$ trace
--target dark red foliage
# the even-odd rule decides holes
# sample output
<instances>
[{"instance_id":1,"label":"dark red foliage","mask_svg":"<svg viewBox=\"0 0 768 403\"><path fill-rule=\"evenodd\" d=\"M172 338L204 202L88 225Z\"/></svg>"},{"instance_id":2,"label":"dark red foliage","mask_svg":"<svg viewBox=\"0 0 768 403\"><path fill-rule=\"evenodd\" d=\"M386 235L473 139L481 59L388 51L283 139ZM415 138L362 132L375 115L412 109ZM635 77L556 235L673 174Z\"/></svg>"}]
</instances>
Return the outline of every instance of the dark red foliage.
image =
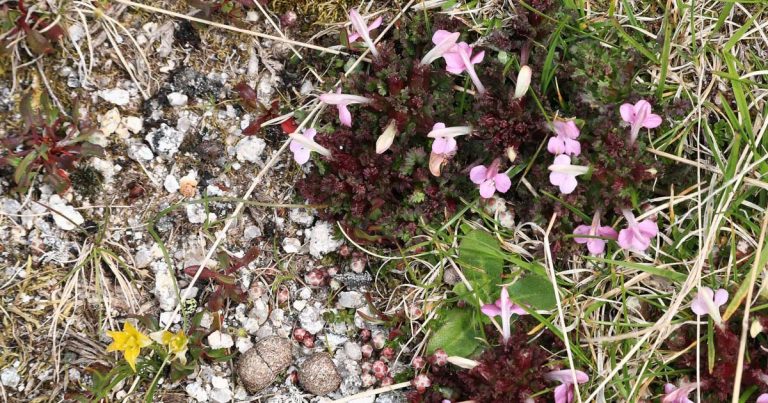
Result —
<instances>
[{"instance_id":1,"label":"dark red foliage","mask_svg":"<svg viewBox=\"0 0 768 403\"><path fill-rule=\"evenodd\" d=\"M705 402L731 401L734 384L734 378L737 368L741 329L739 325L741 321L739 314L733 316L724 328L715 327L714 335L716 359L711 373L707 370L708 360L706 344L702 344L700 360L702 366L701 377L701 389L703 393L702 397ZM741 387L742 391L752 387L757 387L758 391L755 395L768 392L768 338L765 333L761 333L757 338L748 337L746 347ZM692 344L696 339L696 330L694 325L687 325L676 331L666 342L666 347L673 351L682 349ZM681 371L689 371L691 378L695 377L696 359L696 348L690 350L669 365ZM762 316L755 318L768 325L768 317Z\"/></svg>"},{"instance_id":2,"label":"dark red foliage","mask_svg":"<svg viewBox=\"0 0 768 403\"><path fill-rule=\"evenodd\" d=\"M200 280L208 280L216 285L214 291L209 295L207 304L209 309L214 312L223 308L229 299L237 303L245 302L246 297L246 293L237 282L237 278L233 275L239 270L247 265L259 256L261 250L255 246L248 250L242 258L233 258L225 255L220 257L220 260L228 267L220 272L203 267L199 277ZM200 266L195 265L184 268L184 273L190 277L194 277L200 268Z\"/></svg>"},{"instance_id":3,"label":"dark red foliage","mask_svg":"<svg viewBox=\"0 0 768 403\"><path fill-rule=\"evenodd\" d=\"M452 401L461 401L472 400L477 402L494 403L524 402L534 394L553 386L544 379L544 375L553 369L547 366L551 356L544 347L558 349L562 344L548 331L529 344L523 322L518 321L513 325L512 334L507 344L487 349L477 360L481 364L470 370L464 370L452 365L439 366L431 365L427 373L434 386L423 393L413 391L408 394L409 403L441 403L445 399ZM532 398L534 402L549 402L551 396L540 395ZM487 332L496 332L489 327Z\"/></svg>"},{"instance_id":4,"label":"dark red foliage","mask_svg":"<svg viewBox=\"0 0 768 403\"><path fill-rule=\"evenodd\" d=\"M29 187L37 172L42 170L46 180L57 192L62 193L70 187L69 173L83 157L103 154L102 148L86 141L93 130L86 122L75 122L60 116L47 102L44 97L41 101L42 107L38 110L33 109L31 95L25 95L22 100L20 108L24 124L19 130L11 132L8 136L0 140L0 166L9 165L15 167L13 178L21 191Z\"/></svg>"}]
</instances>

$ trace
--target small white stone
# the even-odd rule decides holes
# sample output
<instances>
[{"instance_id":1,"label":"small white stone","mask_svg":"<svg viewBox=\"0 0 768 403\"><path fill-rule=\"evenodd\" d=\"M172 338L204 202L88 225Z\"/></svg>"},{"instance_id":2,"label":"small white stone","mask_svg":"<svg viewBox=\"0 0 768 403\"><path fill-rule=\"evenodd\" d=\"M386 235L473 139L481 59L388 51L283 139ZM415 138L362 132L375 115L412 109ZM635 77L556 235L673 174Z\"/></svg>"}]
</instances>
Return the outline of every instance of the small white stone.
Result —
<instances>
[{"instance_id":1,"label":"small white stone","mask_svg":"<svg viewBox=\"0 0 768 403\"><path fill-rule=\"evenodd\" d=\"M259 161L261 155L266 147L266 143L260 138L252 136L248 136L240 140L235 147L236 156L239 162L255 162Z\"/></svg>"},{"instance_id":2,"label":"small white stone","mask_svg":"<svg viewBox=\"0 0 768 403\"><path fill-rule=\"evenodd\" d=\"M154 152L165 158L171 158L177 153L184 139L184 133L176 129L165 124L162 124L161 127L151 131L145 136L145 140L150 144Z\"/></svg>"},{"instance_id":3,"label":"small white stone","mask_svg":"<svg viewBox=\"0 0 768 403\"><path fill-rule=\"evenodd\" d=\"M202 328L209 329L213 322L213 318L211 314L207 312L204 312L202 317L200 321L200 325Z\"/></svg>"},{"instance_id":4,"label":"small white stone","mask_svg":"<svg viewBox=\"0 0 768 403\"><path fill-rule=\"evenodd\" d=\"M286 253L298 253L301 247L301 242L299 239L293 238L285 238L282 244L283 248Z\"/></svg>"},{"instance_id":5,"label":"small white stone","mask_svg":"<svg viewBox=\"0 0 768 403\"><path fill-rule=\"evenodd\" d=\"M212 214L215 218L215 214L211 213L206 217L205 207L201 204L187 204L185 208L189 222L195 224L201 224L205 222L207 217L209 219Z\"/></svg>"},{"instance_id":6,"label":"small white stone","mask_svg":"<svg viewBox=\"0 0 768 403\"><path fill-rule=\"evenodd\" d=\"M314 216L309 212L305 209L292 209L289 214L289 218L295 223L299 224L306 227L310 226L314 221Z\"/></svg>"},{"instance_id":7,"label":"small white stone","mask_svg":"<svg viewBox=\"0 0 768 403\"><path fill-rule=\"evenodd\" d=\"M3 213L11 215L16 214L20 211L22 206L17 200L8 198L2 198L0 201L0 209Z\"/></svg>"},{"instance_id":8,"label":"small white stone","mask_svg":"<svg viewBox=\"0 0 768 403\"><path fill-rule=\"evenodd\" d=\"M229 348L233 346L234 342L231 336L227 334L222 333L218 330L208 335L207 340L209 345L212 349Z\"/></svg>"},{"instance_id":9,"label":"small white stone","mask_svg":"<svg viewBox=\"0 0 768 403\"><path fill-rule=\"evenodd\" d=\"M164 327L170 324L172 324L177 323L181 321L181 317L180 314L176 313L175 314L171 311L172 312L162 312L159 317L159 322L161 327Z\"/></svg>"},{"instance_id":10,"label":"small white stone","mask_svg":"<svg viewBox=\"0 0 768 403\"><path fill-rule=\"evenodd\" d=\"M310 240L309 245L309 251L311 255L317 259L321 258L326 254L336 250L344 243L340 240L334 239L333 227L330 223L322 221L316 224L311 230L309 236Z\"/></svg>"},{"instance_id":11,"label":"small white stone","mask_svg":"<svg viewBox=\"0 0 768 403\"><path fill-rule=\"evenodd\" d=\"M220 403L226 403L232 401L232 394L231 390L227 389L213 388L210 393L210 399L215 402Z\"/></svg>"},{"instance_id":12,"label":"small white stone","mask_svg":"<svg viewBox=\"0 0 768 403\"><path fill-rule=\"evenodd\" d=\"M68 34L70 38L74 43L78 43L85 35L85 31L81 24L74 24L70 26L68 30Z\"/></svg>"},{"instance_id":13,"label":"small white stone","mask_svg":"<svg viewBox=\"0 0 768 403\"><path fill-rule=\"evenodd\" d=\"M167 99L168 101L171 106L182 106L186 105L188 101L188 97L184 94L179 92L172 92L167 95Z\"/></svg>"},{"instance_id":14,"label":"small white stone","mask_svg":"<svg viewBox=\"0 0 768 403\"><path fill-rule=\"evenodd\" d=\"M238 337L235 343L236 347L240 353L244 353L251 349L253 345L249 337Z\"/></svg>"},{"instance_id":15,"label":"small white stone","mask_svg":"<svg viewBox=\"0 0 768 403\"><path fill-rule=\"evenodd\" d=\"M112 108L107 112L99 117L100 128L101 132L107 136L113 134L121 123L121 116L119 110L116 108Z\"/></svg>"},{"instance_id":16,"label":"small white stone","mask_svg":"<svg viewBox=\"0 0 768 403\"><path fill-rule=\"evenodd\" d=\"M211 385L213 388L228 389L229 387L229 382L225 378L218 376L213 376L211 379Z\"/></svg>"},{"instance_id":17,"label":"small white stone","mask_svg":"<svg viewBox=\"0 0 768 403\"><path fill-rule=\"evenodd\" d=\"M176 285L174 280L169 273L167 269L155 271L155 283L154 294L160 306L160 309L164 311L170 311L174 310L178 302L176 290ZM155 267L158 261L151 266ZM167 267L163 262L162 266Z\"/></svg>"},{"instance_id":18,"label":"small white stone","mask_svg":"<svg viewBox=\"0 0 768 403\"><path fill-rule=\"evenodd\" d=\"M270 318L274 326L281 326L285 316L283 309L277 308L272 311L270 315Z\"/></svg>"},{"instance_id":19,"label":"small white stone","mask_svg":"<svg viewBox=\"0 0 768 403\"><path fill-rule=\"evenodd\" d=\"M362 294L353 290L348 292L341 292L339 295L338 302L341 307L346 308L357 308L361 307L366 304Z\"/></svg>"},{"instance_id":20,"label":"small white stone","mask_svg":"<svg viewBox=\"0 0 768 403\"><path fill-rule=\"evenodd\" d=\"M300 311L304 309L306 307L307 303L307 301L305 300L297 300L292 303L293 308L297 311Z\"/></svg>"},{"instance_id":21,"label":"small white stone","mask_svg":"<svg viewBox=\"0 0 768 403\"><path fill-rule=\"evenodd\" d=\"M72 230L84 223L84 219L82 215L59 196L57 194L50 197L49 202L51 209L56 210L52 214L54 221L59 228L66 231Z\"/></svg>"},{"instance_id":22,"label":"small white stone","mask_svg":"<svg viewBox=\"0 0 768 403\"><path fill-rule=\"evenodd\" d=\"M226 194L225 193L222 189L217 186L213 184L209 184L206 188L207 195L211 197L219 196L223 196Z\"/></svg>"},{"instance_id":23,"label":"small white stone","mask_svg":"<svg viewBox=\"0 0 768 403\"><path fill-rule=\"evenodd\" d=\"M208 402L209 398L208 394L198 380L197 382L191 383L186 386L185 390L188 395L199 402Z\"/></svg>"},{"instance_id":24,"label":"small white stone","mask_svg":"<svg viewBox=\"0 0 768 403\"><path fill-rule=\"evenodd\" d=\"M0 372L0 382L4 386L8 387L14 390L21 381L21 379L19 375L16 367L7 367Z\"/></svg>"},{"instance_id":25,"label":"small white stone","mask_svg":"<svg viewBox=\"0 0 768 403\"><path fill-rule=\"evenodd\" d=\"M178 180L172 175L167 175L164 181L164 188L170 193L174 193L178 191L180 187Z\"/></svg>"},{"instance_id":26,"label":"small white stone","mask_svg":"<svg viewBox=\"0 0 768 403\"><path fill-rule=\"evenodd\" d=\"M98 96L106 101L116 105L121 106L127 105L130 101L130 93L124 89L118 88L113 88L115 89L102 90L98 92Z\"/></svg>"},{"instance_id":27,"label":"small white stone","mask_svg":"<svg viewBox=\"0 0 768 403\"><path fill-rule=\"evenodd\" d=\"M344 351L347 357L352 360L357 361L362 360L362 353L360 345L351 341L349 341L344 344Z\"/></svg>"},{"instance_id":28,"label":"small white stone","mask_svg":"<svg viewBox=\"0 0 768 403\"><path fill-rule=\"evenodd\" d=\"M300 94L302 95L306 95L310 94L314 90L314 86L310 80L305 80L302 84L302 85L300 89Z\"/></svg>"},{"instance_id":29,"label":"small white stone","mask_svg":"<svg viewBox=\"0 0 768 403\"><path fill-rule=\"evenodd\" d=\"M255 22L259 21L260 17L259 13L258 13L255 11L251 10L247 12L246 17L246 21L251 22Z\"/></svg>"},{"instance_id":30,"label":"small white stone","mask_svg":"<svg viewBox=\"0 0 768 403\"><path fill-rule=\"evenodd\" d=\"M146 162L151 161L154 157L152 150L146 145L142 143L131 143L128 148L127 153L128 157L136 161L141 162Z\"/></svg>"},{"instance_id":31,"label":"small white stone","mask_svg":"<svg viewBox=\"0 0 768 403\"><path fill-rule=\"evenodd\" d=\"M143 121L140 117L129 116L124 118L123 119L123 125L131 132L135 134L140 133L143 128Z\"/></svg>"},{"instance_id":32,"label":"small white stone","mask_svg":"<svg viewBox=\"0 0 768 403\"><path fill-rule=\"evenodd\" d=\"M311 306L307 306L304 310L302 310L299 316L301 327L311 334L315 334L319 332L325 326L325 322L322 318L321 314L320 309Z\"/></svg>"},{"instance_id":33,"label":"small white stone","mask_svg":"<svg viewBox=\"0 0 768 403\"><path fill-rule=\"evenodd\" d=\"M254 225L249 225L251 226L246 227L244 231L244 240L247 242L259 237L262 235L262 231L259 227Z\"/></svg>"},{"instance_id":34,"label":"small white stone","mask_svg":"<svg viewBox=\"0 0 768 403\"><path fill-rule=\"evenodd\" d=\"M149 266L153 259L152 253L149 249L145 248L140 248L136 253L134 257L134 263L136 267L140 269L145 268Z\"/></svg>"},{"instance_id":35,"label":"small white stone","mask_svg":"<svg viewBox=\"0 0 768 403\"><path fill-rule=\"evenodd\" d=\"M259 325L261 325L265 323L269 316L269 307L265 304L263 300L260 299L256 301L255 300L253 308L249 314L249 316L257 320Z\"/></svg>"}]
</instances>

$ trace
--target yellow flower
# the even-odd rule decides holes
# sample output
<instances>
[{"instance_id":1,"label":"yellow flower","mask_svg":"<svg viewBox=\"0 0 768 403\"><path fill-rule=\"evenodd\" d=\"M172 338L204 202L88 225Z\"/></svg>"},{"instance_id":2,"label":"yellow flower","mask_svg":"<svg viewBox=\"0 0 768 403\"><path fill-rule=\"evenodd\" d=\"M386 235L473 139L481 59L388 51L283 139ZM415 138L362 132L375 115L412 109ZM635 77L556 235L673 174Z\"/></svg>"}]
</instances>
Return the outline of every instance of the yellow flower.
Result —
<instances>
[{"instance_id":1,"label":"yellow flower","mask_svg":"<svg viewBox=\"0 0 768 403\"><path fill-rule=\"evenodd\" d=\"M168 347L169 352L174 355L174 359L178 359L183 365L186 364L186 355L188 343L188 339L183 330L181 330L175 334L164 330L156 332L150 334L150 337L155 341Z\"/></svg>"},{"instance_id":2,"label":"yellow flower","mask_svg":"<svg viewBox=\"0 0 768 403\"><path fill-rule=\"evenodd\" d=\"M152 342L148 337L140 332L133 326L129 322L124 322L123 331L107 331L106 334L114 340L107 348L107 352L123 351L124 357L134 371L136 371L136 361L142 347L149 346Z\"/></svg>"}]
</instances>

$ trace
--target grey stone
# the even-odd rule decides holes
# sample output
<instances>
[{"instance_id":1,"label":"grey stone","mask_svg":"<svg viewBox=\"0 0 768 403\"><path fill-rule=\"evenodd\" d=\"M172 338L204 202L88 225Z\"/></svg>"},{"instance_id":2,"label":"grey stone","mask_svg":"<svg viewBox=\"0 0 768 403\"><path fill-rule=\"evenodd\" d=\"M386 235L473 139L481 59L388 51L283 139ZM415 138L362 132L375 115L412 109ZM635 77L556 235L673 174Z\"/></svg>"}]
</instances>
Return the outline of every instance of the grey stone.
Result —
<instances>
[{"instance_id":1,"label":"grey stone","mask_svg":"<svg viewBox=\"0 0 768 403\"><path fill-rule=\"evenodd\" d=\"M292 344L288 339L274 336L263 339L258 342L249 350L242 355L238 361L236 367L237 374L243 384L249 392L255 393L267 387L274 381L277 374L282 372L288 368L292 362L293 358L292 353Z\"/></svg>"},{"instance_id":2,"label":"grey stone","mask_svg":"<svg viewBox=\"0 0 768 403\"><path fill-rule=\"evenodd\" d=\"M337 390L341 382L341 378L335 365L330 356L326 353L316 353L306 360L301 366L299 370L299 381L304 388L309 392L319 396L326 395Z\"/></svg>"}]
</instances>

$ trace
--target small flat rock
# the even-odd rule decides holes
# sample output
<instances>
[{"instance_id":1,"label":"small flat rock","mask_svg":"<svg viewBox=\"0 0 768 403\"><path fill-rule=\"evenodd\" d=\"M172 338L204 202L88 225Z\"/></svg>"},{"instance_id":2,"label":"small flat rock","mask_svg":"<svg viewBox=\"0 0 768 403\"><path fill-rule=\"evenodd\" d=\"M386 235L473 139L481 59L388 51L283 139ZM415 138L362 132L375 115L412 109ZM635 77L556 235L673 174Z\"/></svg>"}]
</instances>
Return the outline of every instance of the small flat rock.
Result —
<instances>
[{"instance_id":1,"label":"small flat rock","mask_svg":"<svg viewBox=\"0 0 768 403\"><path fill-rule=\"evenodd\" d=\"M167 175L164 181L164 187L169 193L173 193L177 192L180 188L180 186L178 180L172 175Z\"/></svg>"},{"instance_id":2,"label":"small flat rock","mask_svg":"<svg viewBox=\"0 0 768 403\"><path fill-rule=\"evenodd\" d=\"M341 382L341 378L335 365L330 356L326 353L316 353L301 364L298 377L301 384L308 392L319 396L326 395L337 390Z\"/></svg>"},{"instance_id":3,"label":"small flat rock","mask_svg":"<svg viewBox=\"0 0 768 403\"><path fill-rule=\"evenodd\" d=\"M173 92L167 95L167 99L170 105L175 106L182 106L186 105L188 101L188 97L184 94L179 92Z\"/></svg>"},{"instance_id":4,"label":"small flat rock","mask_svg":"<svg viewBox=\"0 0 768 403\"><path fill-rule=\"evenodd\" d=\"M121 106L127 105L130 101L130 93L123 89L117 88L112 89L104 90L98 92L99 97L100 97L106 101L116 105Z\"/></svg>"},{"instance_id":5,"label":"small flat rock","mask_svg":"<svg viewBox=\"0 0 768 403\"><path fill-rule=\"evenodd\" d=\"M287 339L276 336L272 336L261 340L254 346L254 348L273 372L278 373L283 371L289 367L293 359L292 352L292 343Z\"/></svg>"},{"instance_id":6,"label":"small flat rock","mask_svg":"<svg viewBox=\"0 0 768 403\"><path fill-rule=\"evenodd\" d=\"M70 205L66 204L66 200L57 195L52 195L49 201L50 207L56 211L52 213L54 221L59 228L66 231L72 230L84 223L84 219L82 215Z\"/></svg>"},{"instance_id":7,"label":"small flat rock","mask_svg":"<svg viewBox=\"0 0 768 403\"><path fill-rule=\"evenodd\" d=\"M242 383L249 392L255 393L269 386L274 380L276 375L261 357L256 348L252 348L241 356L236 365L236 371L239 378Z\"/></svg>"},{"instance_id":8,"label":"small flat rock","mask_svg":"<svg viewBox=\"0 0 768 403\"><path fill-rule=\"evenodd\" d=\"M233 346L234 342L232 338L229 334L222 333L219 331L215 331L209 335L207 339L209 346L213 349L225 348L229 348Z\"/></svg>"},{"instance_id":9,"label":"small flat rock","mask_svg":"<svg viewBox=\"0 0 768 403\"><path fill-rule=\"evenodd\" d=\"M238 142L235 148L236 156L237 160L243 162L247 161L253 163L259 161L261 156L267 144L261 138L250 136L249 137L245 137Z\"/></svg>"},{"instance_id":10,"label":"small flat rock","mask_svg":"<svg viewBox=\"0 0 768 403\"><path fill-rule=\"evenodd\" d=\"M324 222L318 222L311 230L309 237L310 238L309 247L310 254L317 259L322 258L325 254L336 251L343 243L343 241L334 238L334 228L330 223L322 221Z\"/></svg>"},{"instance_id":11,"label":"small flat rock","mask_svg":"<svg viewBox=\"0 0 768 403\"><path fill-rule=\"evenodd\" d=\"M338 302L341 307L346 308L357 308L362 307L365 303L364 297L361 293L354 291L344 291L339 294Z\"/></svg>"}]
</instances>

